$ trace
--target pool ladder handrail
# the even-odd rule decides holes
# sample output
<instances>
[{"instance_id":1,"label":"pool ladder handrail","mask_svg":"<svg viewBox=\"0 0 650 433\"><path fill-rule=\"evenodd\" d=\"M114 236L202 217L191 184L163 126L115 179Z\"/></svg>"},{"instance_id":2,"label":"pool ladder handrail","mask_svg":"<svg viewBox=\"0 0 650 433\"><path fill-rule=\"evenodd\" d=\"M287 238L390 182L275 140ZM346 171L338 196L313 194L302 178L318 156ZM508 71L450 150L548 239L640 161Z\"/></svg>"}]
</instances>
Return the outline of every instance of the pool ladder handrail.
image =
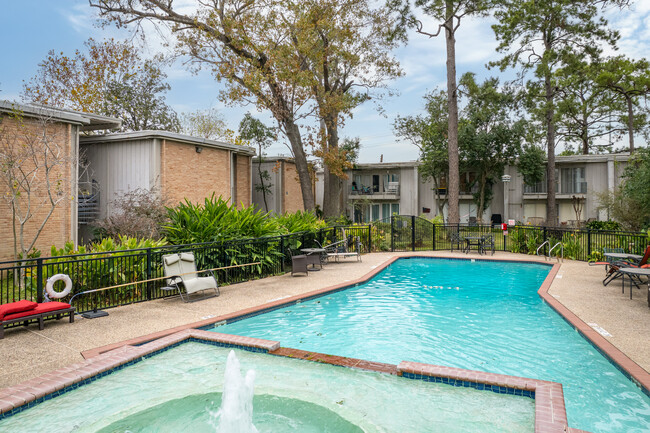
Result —
<instances>
[{"instance_id":1,"label":"pool ladder handrail","mask_svg":"<svg viewBox=\"0 0 650 433\"><path fill-rule=\"evenodd\" d=\"M550 259L552 251L557 247L560 246L561 252L561 256L556 256L558 260L558 262L563 261L564 248L562 242L557 242L549 251L548 256Z\"/></svg>"},{"instance_id":2,"label":"pool ladder handrail","mask_svg":"<svg viewBox=\"0 0 650 433\"><path fill-rule=\"evenodd\" d=\"M545 259L546 260L550 259L552 251L559 246L560 246L561 252L561 256L556 256L558 260L558 262L562 260L563 261L564 248L562 242L558 242L552 247L550 247L550 241L546 240L537 248L536 253L539 257L539 251L547 244L550 248L548 254L549 255L544 255Z\"/></svg>"},{"instance_id":3,"label":"pool ladder handrail","mask_svg":"<svg viewBox=\"0 0 650 433\"><path fill-rule=\"evenodd\" d=\"M539 245L536 251L536 255L538 256L540 255L539 252L544 246L548 244L550 248L550 244L549 240L545 240L541 245ZM546 255L545 256L546 258Z\"/></svg>"}]
</instances>

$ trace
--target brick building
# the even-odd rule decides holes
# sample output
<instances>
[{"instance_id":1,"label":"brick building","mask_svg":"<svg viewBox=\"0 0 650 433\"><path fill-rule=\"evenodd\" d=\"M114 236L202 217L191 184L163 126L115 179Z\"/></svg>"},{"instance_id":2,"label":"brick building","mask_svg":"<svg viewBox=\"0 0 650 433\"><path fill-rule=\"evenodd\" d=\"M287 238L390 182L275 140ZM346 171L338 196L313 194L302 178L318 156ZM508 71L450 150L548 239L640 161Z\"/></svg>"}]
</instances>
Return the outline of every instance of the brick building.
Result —
<instances>
[{"instance_id":1,"label":"brick building","mask_svg":"<svg viewBox=\"0 0 650 433\"><path fill-rule=\"evenodd\" d=\"M14 258L14 226L17 234L17 243L20 244L20 233L22 228L25 249L36 238L35 248L47 255L52 245L62 246L67 240L77 243L77 201L78 195L77 181L80 170L79 160L79 132L119 127L121 121L113 118L68 110L54 109L39 105L0 101L0 157L4 168L1 179L0 190L3 198L0 202L0 260L10 260ZM17 194L12 193L11 184L15 186ZM11 173L10 166L14 168L13 177Z\"/></svg>"},{"instance_id":2,"label":"brick building","mask_svg":"<svg viewBox=\"0 0 650 433\"><path fill-rule=\"evenodd\" d=\"M242 206L249 206L251 202L251 159L255 152L253 148L163 131L138 131L85 137L80 140L80 148L89 168L81 181L81 187L87 195L87 205L80 216L80 233L85 240L91 236L90 223L96 218L103 218L111 214L113 200L123 194L138 188L157 191L173 205L187 199L195 204L214 194Z\"/></svg>"}]
</instances>

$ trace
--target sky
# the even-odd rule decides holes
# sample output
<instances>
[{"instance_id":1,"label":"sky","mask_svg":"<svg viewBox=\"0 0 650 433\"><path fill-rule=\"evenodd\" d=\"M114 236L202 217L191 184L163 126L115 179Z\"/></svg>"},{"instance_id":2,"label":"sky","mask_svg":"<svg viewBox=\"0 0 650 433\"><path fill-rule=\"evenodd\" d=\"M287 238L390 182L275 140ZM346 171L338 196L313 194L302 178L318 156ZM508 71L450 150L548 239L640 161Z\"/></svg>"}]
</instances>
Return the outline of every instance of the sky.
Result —
<instances>
[{"instance_id":1,"label":"sky","mask_svg":"<svg viewBox=\"0 0 650 433\"><path fill-rule=\"evenodd\" d=\"M129 32L111 27L99 27L96 23L96 9L89 7L87 0L0 0L0 85L0 99L20 100L23 83L35 75L39 64L51 49L72 56L76 49L83 49L83 43L90 37L99 40L110 38L123 39L132 36ZM412 33L407 45L396 49L394 54L403 68L404 76L387 84L397 95L381 100L382 112L377 111L375 104L367 103L354 110L352 118L347 120L340 137L360 137L361 147L358 162L399 162L417 160L419 151L415 146L395 137L392 125L395 117L422 114L424 109L423 96L429 91L446 88L446 52L443 38L430 38ZM223 116L231 129L235 130L247 110L270 125L275 125L267 113L257 112L255 107L227 107L217 98L221 86L210 73L204 71L196 75L189 72L180 61L166 69L171 90L166 95L166 102L178 113L214 108ZM486 64L501 57L495 51L497 44L491 26L493 19L489 18L464 19L457 34L457 77L468 71L475 72L479 80L492 76L499 76L503 80L512 78L512 72L500 73L497 69L487 70ZM607 13L610 26L621 33L618 53L641 59L650 52L650 0L636 0L629 10ZM147 56L164 49L155 34L149 32L147 43L142 48ZM281 139L267 151L267 155L291 155L286 143ZM433 29L434 23L427 23Z\"/></svg>"}]
</instances>

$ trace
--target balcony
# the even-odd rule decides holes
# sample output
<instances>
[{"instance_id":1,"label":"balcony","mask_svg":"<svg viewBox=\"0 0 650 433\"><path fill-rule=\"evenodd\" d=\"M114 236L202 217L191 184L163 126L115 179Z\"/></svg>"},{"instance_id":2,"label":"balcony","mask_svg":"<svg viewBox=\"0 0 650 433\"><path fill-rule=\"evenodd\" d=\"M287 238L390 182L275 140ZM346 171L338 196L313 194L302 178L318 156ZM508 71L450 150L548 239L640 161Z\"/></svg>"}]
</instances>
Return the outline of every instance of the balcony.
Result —
<instances>
[{"instance_id":1,"label":"balcony","mask_svg":"<svg viewBox=\"0 0 650 433\"><path fill-rule=\"evenodd\" d=\"M570 198L570 196L578 194L586 194L587 192L588 186L586 181L579 181L581 182L562 183L562 184L560 189L556 183L556 196L559 198ZM528 199L546 199L547 187L546 182L540 182L533 185L524 185L524 196Z\"/></svg>"},{"instance_id":2,"label":"balcony","mask_svg":"<svg viewBox=\"0 0 650 433\"><path fill-rule=\"evenodd\" d=\"M349 200L362 200L366 199L377 200L394 200L400 197L400 187L399 182L389 182L385 185L381 186L378 185L370 186L361 185L359 188L355 183L350 187Z\"/></svg>"}]
</instances>

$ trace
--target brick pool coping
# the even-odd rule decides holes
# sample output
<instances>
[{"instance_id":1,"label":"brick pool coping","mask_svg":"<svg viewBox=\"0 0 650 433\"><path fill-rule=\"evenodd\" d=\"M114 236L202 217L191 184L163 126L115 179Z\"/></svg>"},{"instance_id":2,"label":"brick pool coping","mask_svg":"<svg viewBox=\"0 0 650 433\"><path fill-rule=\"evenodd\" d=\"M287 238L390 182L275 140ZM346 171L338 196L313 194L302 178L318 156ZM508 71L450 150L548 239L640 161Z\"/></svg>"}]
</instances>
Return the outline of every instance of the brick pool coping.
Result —
<instances>
[{"instance_id":1,"label":"brick pool coping","mask_svg":"<svg viewBox=\"0 0 650 433\"><path fill-rule=\"evenodd\" d=\"M468 387L504 394L535 398L535 433L578 433L582 431L568 428L562 387L559 383L413 362L402 361L399 365L387 364L280 347L280 342L218 333L195 329L185 329L139 346L125 345L81 362L54 371L14 386L0 390L0 418L13 415L51 398L65 393L143 359L187 341L193 341L266 353L273 355L401 376L410 379L437 382L459 387Z\"/></svg>"},{"instance_id":2,"label":"brick pool coping","mask_svg":"<svg viewBox=\"0 0 650 433\"><path fill-rule=\"evenodd\" d=\"M170 344L190 338L187 333L203 336L205 332L216 335L205 339L238 346L246 346L256 339L234 336L196 329L224 322L245 318L345 289L366 282L394 262L402 258L427 257L415 252L393 257L378 266L360 278L295 296L284 298L254 307L112 344L82 352L86 362L75 364L20 384L0 390L0 414L4 413L9 404L21 406L66 387L75 375L72 371L79 369L84 380L163 348ZM560 263L555 263L538 291L539 296L605 355L615 362L619 368L647 392L650 388L650 374L630 359L548 293L554 278L560 268ZM561 384L525 379L527 384L539 383L540 395L536 394L535 433L573 432L578 433L583 431L567 427ZM313 360L330 364L400 375L399 366L283 348L277 343L278 347L267 350L274 355ZM483 380L488 376L502 383L506 379L523 379L514 377L424 364L416 364L428 367L426 377L436 377L476 382L479 374ZM547 262L528 257L503 259L491 257L471 257L472 260L539 263L551 265ZM157 347L142 355L138 355L140 349L147 349ZM439 256L444 259L465 260L471 259ZM112 368L104 365L109 361L117 363ZM490 381L480 383L504 386ZM130 355L130 361L119 362ZM235 342L229 338L246 339ZM436 375L444 371L448 376ZM43 394L45 387L49 390ZM409 374L417 374L408 370Z\"/></svg>"}]
</instances>

